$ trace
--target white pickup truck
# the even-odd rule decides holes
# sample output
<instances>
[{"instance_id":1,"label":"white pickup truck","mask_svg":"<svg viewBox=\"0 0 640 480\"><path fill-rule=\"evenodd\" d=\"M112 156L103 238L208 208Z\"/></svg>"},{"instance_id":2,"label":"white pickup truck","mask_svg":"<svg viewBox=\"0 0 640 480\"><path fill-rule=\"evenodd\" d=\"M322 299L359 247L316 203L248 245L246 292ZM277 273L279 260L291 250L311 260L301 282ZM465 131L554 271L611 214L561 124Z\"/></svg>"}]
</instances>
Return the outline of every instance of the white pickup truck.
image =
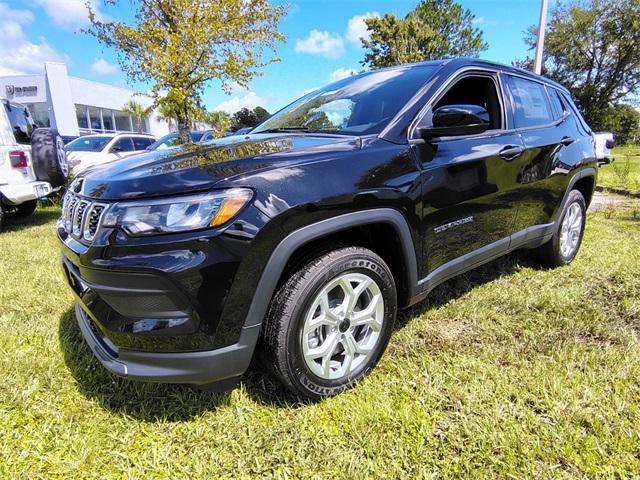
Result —
<instances>
[{"instance_id":1,"label":"white pickup truck","mask_svg":"<svg viewBox=\"0 0 640 480\"><path fill-rule=\"evenodd\" d=\"M34 124L28 109L22 105L5 99L1 99L0 116L0 232L2 229L3 221L7 215L26 216L33 213L37 205L37 199L48 195L63 185L66 179L66 159L62 139L55 130L46 128L34 129Z\"/></svg>"},{"instance_id":2,"label":"white pickup truck","mask_svg":"<svg viewBox=\"0 0 640 480\"><path fill-rule=\"evenodd\" d=\"M598 132L594 134L596 150L596 156L599 166L611 163L613 160L613 155L612 150L616 143L616 137L614 133L608 132Z\"/></svg>"}]
</instances>

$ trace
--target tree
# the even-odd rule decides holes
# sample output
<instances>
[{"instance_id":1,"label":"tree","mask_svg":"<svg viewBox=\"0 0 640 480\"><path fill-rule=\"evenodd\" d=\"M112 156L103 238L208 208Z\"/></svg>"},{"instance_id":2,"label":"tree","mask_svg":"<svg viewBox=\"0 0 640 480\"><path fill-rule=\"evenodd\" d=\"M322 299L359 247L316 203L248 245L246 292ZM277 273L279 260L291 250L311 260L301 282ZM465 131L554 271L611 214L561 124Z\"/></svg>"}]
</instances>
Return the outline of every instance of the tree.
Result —
<instances>
[{"instance_id":1,"label":"tree","mask_svg":"<svg viewBox=\"0 0 640 480\"><path fill-rule=\"evenodd\" d=\"M284 6L273 6L266 0L131 0L135 12L133 24L111 20L108 16L98 17L89 4L90 27L85 32L95 37L103 44L116 50L120 66L132 82L151 83L151 94L155 106L165 105L171 117L176 119L182 138L189 142L188 130L193 120L201 114L201 97L207 83L218 79L227 92L233 82L243 87L259 73L259 68L278 60L275 56L265 55L265 49L274 52L277 42L284 41L284 37L277 29L279 20L285 12ZM119 0L102 0L106 6L112 6Z\"/></svg>"},{"instance_id":2,"label":"tree","mask_svg":"<svg viewBox=\"0 0 640 480\"><path fill-rule=\"evenodd\" d=\"M377 68L406 63L451 57L466 56L476 57L482 51L488 48L482 37L482 32L473 26L474 14L469 10L464 8L453 0L424 0L402 19L387 13L383 17L364 19L371 38L361 40L363 46L367 51L361 65L371 68Z\"/></svg>"},{"instance_id":3,"label":"tree","mask_svg":"<svg viewBox=\"0 0 640 480\"><path fill-rule=\"evenodd\" d=\"M146 108L139 103L133 100L130 100L122 107L122 111L130 114L133 116L136 126L136 131L141 133L144 129L144 124L145 120L149 117L153 109L152 106Z\"/></svg>"},{"instance_id":4,"label":"tree","mask_svg":"<svg viewBox=\"0 0 640 480\"><path fill-rule=\"evenodd\" d=\"M251 110L245 107L237 111L233 116L232 120L234 129L249 127L254 127L270 116L269 112L261 106L258 106Z\"/></svg>"},{"instance_id":5,"label":"tree","mask_svg":"<svg viewBox=\"0 0 640 480\"><path fill-rule=\"evenodd\" d=\"M592 126L595 130L610 131L615 133L619 144L637 143L640 132L640 112L630 105L626 104L619 104L617 105L608 107L602 112L600 125Z\"/></svg>"},{"instance_id":6,"label":"tree","mask_svg":"<svg viewBox=\"0 0 640 480\"><path fill-rule=\"evenodd\" d=\"M271 116L271 114L264 108L260 106L256 106L253 111L256 115L259 123L263 122L265 120Z\"/></svg>"},{"instance_id":7,"label":"tree","mask_svg":"<svg viewBox=\"0 0 640 480\"><path fill-rule=\"evenodd\" d=\"M209 124L216 132L216 136L219 137L223 136L226 131L231 127L232 121L230 115L225 112L221 111L212 111L210 112L204 112L202 119L205 123Z\"/></svg>"},{"instance_id":8,"label":"tree","mask_svg":"<svg viewBox=\"0 0 640 480\"><path fill-rule=\"evenodd\" d=\"M595 127L602 124L603 118L608 108L635 94L640 86L640 0L573 0L567 3L559 4L554 9L547 29L545 45L545 74L570 89L589 123ZM525 39L531 48L535 48L537 27L530 27Z\"/></svg>"}]
</instances>

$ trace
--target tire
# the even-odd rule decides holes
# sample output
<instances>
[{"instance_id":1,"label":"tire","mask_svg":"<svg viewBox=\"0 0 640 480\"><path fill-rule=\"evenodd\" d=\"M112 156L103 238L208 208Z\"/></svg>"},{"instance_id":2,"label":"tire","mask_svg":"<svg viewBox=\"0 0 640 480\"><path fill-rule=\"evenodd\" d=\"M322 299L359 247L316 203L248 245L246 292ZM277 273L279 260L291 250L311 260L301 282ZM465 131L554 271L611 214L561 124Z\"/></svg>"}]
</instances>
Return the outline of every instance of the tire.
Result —
<instances>
[{"instance_id":1,"label":"tire","mask_svg":"<svg viewBox=\"0 0 640 480\"><path fill-rule=\"evenodd\" d=\"M263 332L263 358L282 383L293 393L305 399L314 400L335 395L356 384L372 370L385 350L395 321L397 306L396 287L391 271L382 259L370 250L358 247L346 247L323 254L308 262L296 272L278 289L268 309ZM348 298L353 298L354 308L348 308ZM332 353L322 356L317 353L324 350ZM346 291L356 292L347 298ZM327 298L323 309L321 298Z\"/></svg>"},{"instance_id":2,"label":"tire","mask_svg":"<svg viewBox=\"0 0 640 480\"><path fill-rule=\"evenodd\" d=\"M576 190L571 190L556 224L552 238L546 243L534 250L534 255L541 265L553 268L565 265L571 262L577 254L581 245L586 221L586 203L582 194Z\"/></svg>"},{"instance_id":3,"label":"tire","mask_svg":"<svg viewBox=\"0 0 640 480\"><path fill-rule=\"evenodd\" d=\"M1 208L1 204L0 207L0 233L1 233L3 229L4 223L5 214L3 209ZM1 202L1 197L0 199L0 204Z\"/></svg>"},{"instance_id":4,"label":"tire","mask_svg":"<svg viewBox=\"0 0 640 480\"><path fill-rule=\"evenodd\" d=\"M12 208L12 214L17 217L27 217L33 214L37 206L37 200L30 200Z\"/></svg>"},{"instance_id":5,"label":"tire","mask_svg":"<svg viewBox=\"0 0 640 480\"><path fill-rule=\"evenodd\" d=\"M68 174L66 157L66 153L64 149L64 143L57 130L49 128L38 128L33 131L31 140L32 156L32 161L36 178L41 181L49 182L54 189L65 184Z\"/></svg>"}]
</instances>

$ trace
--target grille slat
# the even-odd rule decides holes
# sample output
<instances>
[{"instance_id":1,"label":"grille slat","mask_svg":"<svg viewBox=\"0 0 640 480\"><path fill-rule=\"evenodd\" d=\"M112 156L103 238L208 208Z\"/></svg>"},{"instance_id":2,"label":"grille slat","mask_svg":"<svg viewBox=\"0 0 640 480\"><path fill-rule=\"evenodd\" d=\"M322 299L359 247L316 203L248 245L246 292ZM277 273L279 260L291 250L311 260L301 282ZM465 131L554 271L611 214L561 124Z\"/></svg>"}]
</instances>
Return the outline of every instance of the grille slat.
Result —
<instances>
[{"instance_id":1,"label":"grille slat","mask_svg":"<svg viewBox=\"0 0 640 480\"><path fill-rule=\"evenodd\" d=\"M91 241L94 239L100 227L103 214L106 212L108 205L87 200L81 198L72 192L68 191L63 201L62 208L62 223L66 232L76 238Z\"/></svg>"}]
</instances>

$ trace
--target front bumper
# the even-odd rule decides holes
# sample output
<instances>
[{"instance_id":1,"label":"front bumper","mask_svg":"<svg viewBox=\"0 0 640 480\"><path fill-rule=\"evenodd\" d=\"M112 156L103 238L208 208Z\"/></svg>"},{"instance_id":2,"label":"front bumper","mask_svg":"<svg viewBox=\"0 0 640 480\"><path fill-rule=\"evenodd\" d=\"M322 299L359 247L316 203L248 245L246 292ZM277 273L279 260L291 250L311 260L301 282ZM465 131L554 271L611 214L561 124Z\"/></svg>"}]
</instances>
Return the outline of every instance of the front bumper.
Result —
<instances>
[{"instance_id":1,"label":"front bumper","mask_svg":"<svg viewBox=\"0 0 640 480\"><path fill-rule=\"evenodd\" d=\"M76 301L75 314L83 336L91 350L104 367L115 374L135 380L170 383L183 383L201 385L223 382L230 379L237 379L245 372L251 361L260 330L260 325L243 328L239 341L235 344L215 350L192 352L168 353L143 352L116 348L106 337L102 336L80 304Z\"/></svg>"},{"instance_id":2,"label":"front bumper","mask_svg":"<svg viewBox=\"0 0 640 480\"><path fill-rule=\"evenodd\" d=\"M4 198L4 200L14 205L19 205L25 202L43 197L49 195L53 190L50 183L41 181L36 181L20 184L9 184L0 186L0 192Z\"/></svg>"}]
</instances>

